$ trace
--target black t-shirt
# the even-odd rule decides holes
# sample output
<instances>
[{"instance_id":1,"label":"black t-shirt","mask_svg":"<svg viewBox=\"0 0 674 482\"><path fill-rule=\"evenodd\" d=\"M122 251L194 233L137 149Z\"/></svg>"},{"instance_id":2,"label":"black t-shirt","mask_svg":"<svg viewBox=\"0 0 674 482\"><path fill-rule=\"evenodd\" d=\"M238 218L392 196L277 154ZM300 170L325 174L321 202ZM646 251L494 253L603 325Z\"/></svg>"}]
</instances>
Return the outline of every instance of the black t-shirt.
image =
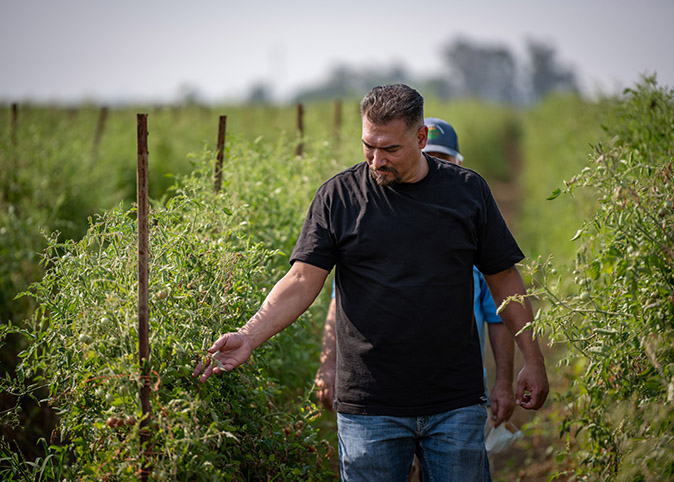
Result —
<instances>
[{"instance_id":1,"label":"black t-shirt","mask_svg":"<svg viewBox=\"0 0 674 482\"><path fill-rule=\"evenodd\" d=\"M336 266L337 336L337 370L335 409L345 413L404 416L424 416L479 403L484 396L481 351L473 313L472 265L485 274L500 273L524 258L501 215L485 181L474 171L427 156L430 171L420 182L381 187L373 180L366 163L357 164L326 181L316 193L290 261L301 261L328 270Z\"/></svg>"}]
</instances>

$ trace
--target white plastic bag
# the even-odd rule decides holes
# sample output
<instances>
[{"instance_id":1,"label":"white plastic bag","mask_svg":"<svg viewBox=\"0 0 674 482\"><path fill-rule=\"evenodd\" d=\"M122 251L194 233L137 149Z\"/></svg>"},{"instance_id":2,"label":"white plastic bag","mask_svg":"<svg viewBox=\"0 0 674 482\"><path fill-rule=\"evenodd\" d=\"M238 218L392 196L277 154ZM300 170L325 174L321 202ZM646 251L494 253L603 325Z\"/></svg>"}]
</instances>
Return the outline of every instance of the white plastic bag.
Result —
<instances>
[{"instance_id":1,"label":"white plastic bag","mask_svg":"<svg viewBox=\"0 0 674 482\"><path fill-rule=\"evenodd\" d=\"M488 453L500 453L509 447L517 440L522 437L522 432L515 425L510 422L501 423L498 427L493 427L489 421L487 421L488 427L486 428L485 441L485 446Z\"/></svg>"}]
</instances>

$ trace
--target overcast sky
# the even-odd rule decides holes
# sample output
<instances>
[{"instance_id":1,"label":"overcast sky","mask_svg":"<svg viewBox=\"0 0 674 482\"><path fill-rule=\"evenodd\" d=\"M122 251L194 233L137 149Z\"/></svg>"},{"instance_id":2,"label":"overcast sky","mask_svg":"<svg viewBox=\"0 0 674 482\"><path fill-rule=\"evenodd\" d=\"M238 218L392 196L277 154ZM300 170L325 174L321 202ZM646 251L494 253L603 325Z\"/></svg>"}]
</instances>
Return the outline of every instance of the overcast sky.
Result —
<instances>
[{"instance_id":1,"label":"overcast sky","mask_svg":"<svg viewBox=\"0 0 674 482\"><path fill-rule=\"evenodd\" d=\"M379 0L259 0L255 1L205 0L0 0L0 100L69 101L84 98L95 100L130 98L137 100L169 100L175 98L183 85L195 86L206 98L220 100L244 97L255 82L268 82L278 97L286 97L300 88L323 80L337 63L373 67L400 63L415 75L426 77L443 71L442 48L459 36L487 46L501 43L523 57L526 38L547 42L556 48L559 62L575 69L586 92L614 92L634 85L642 73L657 73L659 84L674 86L674 0L568 0L555 2L540 0L433 1L421 8L421 1Z\"/></svg>"}]
</instances>

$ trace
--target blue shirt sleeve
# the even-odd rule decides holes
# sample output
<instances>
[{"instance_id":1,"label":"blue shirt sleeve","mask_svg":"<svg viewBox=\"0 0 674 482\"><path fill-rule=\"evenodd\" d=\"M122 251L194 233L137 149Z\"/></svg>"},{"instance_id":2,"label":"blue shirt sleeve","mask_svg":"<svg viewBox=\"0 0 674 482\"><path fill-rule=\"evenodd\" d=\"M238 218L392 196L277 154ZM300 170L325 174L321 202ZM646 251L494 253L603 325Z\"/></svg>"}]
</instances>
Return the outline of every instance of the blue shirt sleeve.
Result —
<instances>
[{"instance_id":1,"label":"blue shirt sleeve","mask_svg":"<svg viewBox=\"0 0 674 482\"><path fill-rule=\"evenodd\" d=\"M488 323L501 323L502 321L496 311L495 303L492 297L487 284L482 274L478 272L479 286L479 295L476 300L475 306L475 310L480 310L483 316L484 321Z\"/></svg>"}]
</instances>

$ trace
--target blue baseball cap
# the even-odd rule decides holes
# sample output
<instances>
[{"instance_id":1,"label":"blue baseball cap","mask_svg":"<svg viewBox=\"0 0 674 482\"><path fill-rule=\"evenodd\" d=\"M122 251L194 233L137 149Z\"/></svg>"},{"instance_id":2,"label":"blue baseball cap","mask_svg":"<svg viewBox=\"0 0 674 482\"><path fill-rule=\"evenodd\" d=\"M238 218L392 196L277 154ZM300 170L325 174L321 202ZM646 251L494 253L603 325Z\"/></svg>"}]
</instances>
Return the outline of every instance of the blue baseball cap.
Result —
<instances>
[{"instance_id":1,"label":"blue baseball cap","mask_svg":"<svg viewBox=\"0 0 674 482\"><path fill-rule=\"evenodd\" d=\"M423 121L429 130L427 143L423 151L426 152L440 152L449 155L454 156L459 160L463 160L463 156L459 152L458 137L453 127L447 122L441 119L432 117L428 117Z\"/></svg>"}]
</instances>

